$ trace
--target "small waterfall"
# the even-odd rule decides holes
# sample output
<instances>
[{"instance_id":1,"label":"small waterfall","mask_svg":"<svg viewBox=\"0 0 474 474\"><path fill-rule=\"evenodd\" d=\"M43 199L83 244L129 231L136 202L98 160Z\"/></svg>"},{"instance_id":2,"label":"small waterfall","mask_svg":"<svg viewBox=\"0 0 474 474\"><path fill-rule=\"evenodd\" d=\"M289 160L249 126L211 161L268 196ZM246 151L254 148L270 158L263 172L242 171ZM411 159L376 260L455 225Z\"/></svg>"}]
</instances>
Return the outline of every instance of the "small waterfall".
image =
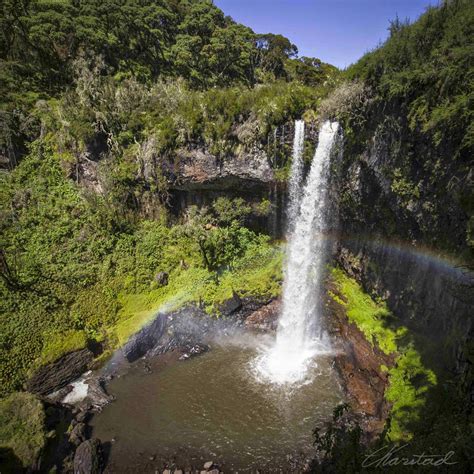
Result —
<instances>
[{"instance_id":1,"label":"small waterfall","mask_svg":"<svg viewBox=\"0 0 474 474\"><path fill-rule=\"evenodd\" d=\"M290 233L293 231L301 200L302 192L303 164L303 155L304 139L305 123L302 119L295 121L295 128L292 159L289 182L288 188L289 192L289 200L287 212L287 232Z\"/></svg>"},{"instance_id":2,"label":"small waterfall","mask_svg":"<svg viewBox=\"0 0 474 474\"><path fill-rule=\"evenodd\" d=\"M322 126L319 133L319 139L309 174L300 197L298 191L301 178L299 164L292 163L296 176L292 176L290 182L290 192L289 213L295 212L294 228L289 228L282 311L279 321L275 344L261 356L257 362L257 371L266 379L279 384L298 382L305 379L309 363L316 354L327 350L321 338L322 333L319 320L320 287L325 257L325 242L323 235L327 229L326 204L331 150L336 140L339 124L327 121ZM294 196L297 202L291 202ZM298 210L299 198L301 201Z\"/></svg>"}]
</instances>

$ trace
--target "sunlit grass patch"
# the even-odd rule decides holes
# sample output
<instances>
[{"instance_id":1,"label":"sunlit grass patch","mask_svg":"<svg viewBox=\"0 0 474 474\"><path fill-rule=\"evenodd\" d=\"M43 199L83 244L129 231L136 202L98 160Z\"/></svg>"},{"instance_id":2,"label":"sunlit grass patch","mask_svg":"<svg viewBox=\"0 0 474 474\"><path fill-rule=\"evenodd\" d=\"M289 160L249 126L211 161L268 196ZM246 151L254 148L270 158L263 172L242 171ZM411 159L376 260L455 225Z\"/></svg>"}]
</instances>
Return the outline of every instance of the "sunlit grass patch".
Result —
<instances>
[{"instance_id":1,"label":"sunlit grass patch","mask_svg":"<svg viewBox=\"0 0 474 474\"><path fill-rule=\"evenodd\" d=\"M44 334L44 340L41 355L36 365L44 365L54 361L63 355L85 347L87 343L87 337L84 331L76 330L68 330L63 332L49 333Z\"/></svg>"},{"instance_id":2,"label":"sunlit grass patch","mask_svg":"<svg viewBox=\"0 0 474 474\"><path fill-rule=\"evenodd\" d=\"M110 329L116 332L119 346L124 344L130 336L139 330L146 324L151 321L158 311L172 311L188 303L200 301L209 312L217 313L219 304L232 296L233 290L241 296L257 296L263 298L275 297L280 293L282 273L281 269L283 254L280 247L266 246L251 248L241 259L237 260L232 269L225 270L217 277L212 273L201 267L193 267L186 269L177 269L170 274L168 285L157 289L137 294L121 294L119 298L121 303L121 307L116 325Z\"/></svg>"}]
</instances>

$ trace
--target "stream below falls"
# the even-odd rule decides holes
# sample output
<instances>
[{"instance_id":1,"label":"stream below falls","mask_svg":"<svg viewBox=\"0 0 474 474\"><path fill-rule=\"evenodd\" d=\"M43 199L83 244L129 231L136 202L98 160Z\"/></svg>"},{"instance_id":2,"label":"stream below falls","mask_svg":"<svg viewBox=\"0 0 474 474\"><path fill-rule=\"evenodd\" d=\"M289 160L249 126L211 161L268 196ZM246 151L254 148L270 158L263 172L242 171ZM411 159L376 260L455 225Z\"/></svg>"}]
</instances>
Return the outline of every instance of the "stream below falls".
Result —
<instances>
[{"instance_id":1,"label":"stream below falls","mask_svg":"<svg viewBox=\"0 0 474 474\"><path fill-rule=\"evenodd\" d=\"M291 463L311 457L313 437L312 430L318 425L330 419L334 408L343 398L330 355L321 355L314 359L305 382L299 385L276 385L260 380L253 366L259 351L258 336L248 344L229 336L212 345L209 352L186 361L179 361L170 354L149 359L129 365L124 374L111 380L106 389L117 398L92 420L93 436L98 437L106 446L107 472L159 472L166 467L183 469L190 468L200 469L206 461L216 461L224 472L247 472L261 469L278 471L291 469ZM262 341L269 336L261 335Z\"/></svg>"}]
</instances>

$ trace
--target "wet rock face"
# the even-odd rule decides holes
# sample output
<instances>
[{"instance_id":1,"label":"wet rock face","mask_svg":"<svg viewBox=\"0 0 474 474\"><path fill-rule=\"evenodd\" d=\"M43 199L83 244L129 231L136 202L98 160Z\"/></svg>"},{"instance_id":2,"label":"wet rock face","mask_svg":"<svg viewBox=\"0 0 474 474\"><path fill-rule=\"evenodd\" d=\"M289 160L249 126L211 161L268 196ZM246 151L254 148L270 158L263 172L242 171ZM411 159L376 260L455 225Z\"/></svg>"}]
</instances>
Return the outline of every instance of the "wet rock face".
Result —
<instances>
[{"instance_id":1,"label":"wet rock face","mask_svg":"<svg viewBox=\"0 0 474 474\"><path fill-rule=\"evenodd\" d=\"M189 305L169 314L158 314L154 320L129 339L122 349L123 354L128 362L133 362L144 356L151 357L174 351L181 353L181 361L203 353L210 349L209 343L214 339L230 333L237 328L244 327L244 322L249 316L269 303L252 298L241 298L235 293L220 306L220 318L210 317L202 308L196 305ZM267 318L270 318L271 309L267 309ZM251 326L250 322L247 327Z\"/></svg>"},{"instance_id":2,"label":"wet rock face","mask_svg":"<svg viewBox=\"0 0 474 474\"><path fill-rule=\"evenodd\" d=\"M353 239L349 242L343 242L339 244L336 255L338 262L347 273L357 279L368 292L377 294L384 299L398 320L400 325L404 325L414 332L422 334L437 342L435 358L452 365L461 346L473 327L472 308L474 304L474 292L468 290L474 286L474 275L457 268L447 266L426 255L406 252L401 248L380 242L372 242L361 239Z\"/></svg>"},{"instance_id":3,"label":"wet rock face","mask_svg":"<svg viewBox=\"0 0 474 474\"><path fill-rule=\"evenodd\" d=\"M205 188L222 189L229 189L240 186L255 187L263 186L273 181L274 174L265 151L256 148L252 152L239 154L220 159L204 150L182 150L178 152L177 157L174 163L168 163L166 171L170 176L173 188L180 189L201 189Z\"/></svg>"},{"instance_id":4,"label":"wet rock face","mask_svg":"<svg viewBox=\"0 0 474 474\"><path fill-rule=\"evenodd\" d=\"M399 110L387 110L371 117L359 132L345 142L343 163L338 178L338 193L340 198L341 222L344 232L353 234L358 233L395 237L407 242L417 241L436 248L449 249L452 253L466 252L468 248L466 234L468 218L467 208L460 197L467 193L472 184L462 160L453 160L451 151L439 149L409 127L405 113L398 116Z\"/></svg>"},{"instance_id":5,"label":"wet rock face","mask_svg":"<svg viewBox=\"0 0 474 474\"><path fill-rule=\"evenodd\" d=\"M155 346L163 335L167 319L167 316L163 314L158 314L156 318L149 324L132 336L122 349L123 354L128 361L132 362L145 355L148 350Z\"/></svg>"},{"instance_id":6,"label":"wet rock face","mask_svg":"<svg viewBox=\"0 0 474 474\"><path fill-rule=\"evenodd\" d=\"M44 396L66 386L72 381L77 378L88 369L93 359L93 353L88 349L82 349L65 355L56 361L43 367L36 371L32 377L27 382L26 387L29 392Z\"/></svg>"},{"instance_id":7,"label":"wet rock face","mask_svg":"<svg viewBox=\"0 0 474 474\"><path fill-rule=\"evenodd\" d=\"M412 331L429 337L438 348L435 358L452 367L462 342L473 328L472 308L474 304L474 273L438 258L447 252L456 257L470 259L466 235L468 216L461 197L470 189L470 178L460 160L452 160L450 150L441 150L434 147L409 127L401 111L388 109L379 116L374 115L363 128L345 143L344 155L332 195L339 203L338 237L336 259L346 272L358 280L367 292L376 294L384 299L397 319Z\"/></svg>"},{"instance_id":8,"label":"wet rock face","mask_svg":"<svg viewBox=\"0 0 474 474\"><path fill-rule=\"evenodd\" d=\"M139 177L148 182L154 182L159 175L164 175L167 179L171 189L191 190L204 189L225 190L244 185L248 187L262 187L274 180L274 175L267 153L259 146L255 146L251 151L240 151L223 158L217 157L204 148L185 148L177 150L171 158L158 155L155 139L151 138L141 145L138 161L140 166Z\"/></svg>"},{"instance_id":9,"label":"wet rock face","mask_svg":"<svg viewBox=\"0 0 474 474\"><path fill-rule=\"evenodd\" d=\"M245 323L245 328L263 331L276 330L278 321L278 318L281 311L281 300L276 299L253 312L246 318Z\"/></svg>"}]
</instances>

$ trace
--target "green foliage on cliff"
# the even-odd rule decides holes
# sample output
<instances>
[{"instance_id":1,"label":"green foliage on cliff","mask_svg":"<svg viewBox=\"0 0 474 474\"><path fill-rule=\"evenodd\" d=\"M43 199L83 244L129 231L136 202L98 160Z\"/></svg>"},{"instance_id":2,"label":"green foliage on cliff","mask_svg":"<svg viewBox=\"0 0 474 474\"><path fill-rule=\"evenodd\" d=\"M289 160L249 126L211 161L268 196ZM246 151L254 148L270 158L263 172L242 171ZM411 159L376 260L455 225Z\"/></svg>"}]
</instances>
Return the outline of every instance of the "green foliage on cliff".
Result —
<instances>
[{"instance_id":1,"label":"green foliage on cliff","mask_svg":"<svg viewBox=\"0 0 474 474\"><path fill-rule=\"evenodd\" d=\"M174 156L176 149L201 147L218 156L225 156L243 150L249 151L268 143L270 133L278 126L299 117L307 110L317 109L320 98L328 92L330 86L323 84L313 88L297 82L278 81L249 88L238 86L201 91L192 89L184 80L166 81L162 80L149 84L142 84L134 78L118 81L111 76L100 76L101 60L81 61L74 62L75 79L73 85L59 101L40 102L32 109L42 122L44 130L55 133L59 142L74 155L92 147L98 140L102 145L91 158L109 158L109 163L116 167L121 163L120 177L128 177L137 173L137 158L145 151L139 144L147 139L152 141L152 151L161 158ZM162 191L162 182L156 181L158 191Z\"/></svg>"},{"instance_id":2,"label":"green foliage on cliff","mask_svg":"<svg viewBox=\"0 0 474 474\"><path fill-rule=\"evenodd\" d=\"M390 37L383 46L367 54L348 70L348 77L361 79L375 91L377 100L384 100L390 103L397 101L407 115L410 129L425 133L436 147L450 149L455 160L465 158L474 145L474 122L472 81L474 77L474 4L468 0L445 1L440 7L431 7L414 24L408 24L397 19L390 24Z\"/></svg>"},{"instance_id":3,"label":"green foliage on cliff","mask_svg":"<svg viewBox=\"0 0 474 474\"><path fill-rule=\"evenodd\" d=\"M474 190L470 176L474 146L474 95L472 86L474 78L474 3L469 0L449 0L428 9L416 22L409 24L397 19L391 23L389 38L384 44L368 53L344 72L345 81L322 106L322 111L342 121L345 134L345 156L347 168L358 159L363 168L367 167L367 152L371 155L366 175L375 174L374 180L381 188L379 198L372 197L363 208L364 220L377 220L377 231L392 236L395 231L401 239L416 240L459 256L472 265L474 251L472 236L474 217ZM340 210L344 216L356 213L349 203ZM389 207L396 213L380 222L380 215Z\"/></svg>"},{"instance_id":4,"label":"green foliage on cliff","mask_svg":"<svg viewBox=\"0 0 474 474\"><path fill-rule=\"evenodd\" d=\"M13 393L6 398L0 400L0 454L2 469L12 469L5 472L18 472L19 469L31 467L38 459L40 453L46 442L45 421L45 415L42 404L34 395L25 392ZM20 462L21 466L15 464L15 461Z\"/></svg>"},{"instance_id":5,"label":"green foliage on cliff","mask_svg":"<svg viewBox=\"0 0 474 474\"><path fill-rule=\"evenodd\" d=\"M190 88L202 90L240 86L250 88L257 84L272 82L276 80L295 81L312 86L319 85L337 73L337 69L314 58L297 59L297 48L285 37L275 34L256 34L249 28L233 21L209 0L139 0L98 2L94 0L66 0L62 1L26 0L7 0L2 3L0 38L2 128L0 147L13 165L26 152L25 144L41 134L41 124L35 111L35 105L53 97L57 98L73 84L77 62L95 63L94 76L87 85L93 86L94 80L107 77L119 83L132 80L149 86L160 79L183 79ZM123 138L134 131L131 127L123 131Z\"/></svg>"},{"instance_id":6,"label":"green foliage on cliff","mask_svg":"<svg viewBox=\"0 0 474 474\"><path fill-rule=\"evenodd\" d=\"M393 368L389 369L389 386L386 391L385 397L392 405L391 411L390 426L387 435L391 441L397 441L410 439L413 437L412 432L414 426L421 421L421 416L422 410L425 406L427 393L438 382L435 373L423 365L420 354L415 348L413 344L408 344L400 344L398 348L399 355L396 360L396 364Z\"/></svg>"},{"instance_id":7,"label":"green foliage on cliff","mask_svg":"<svg viewBox=\"0 0 474 474\"><path fill-rule=\"evenodd\" d=\"M362 332L368 341L377 346L386 354L390 354L397 351L397 337L403 336L403 329L396 333L386 326L386 321L392 316L385 303L375 301L367 294L363 292L357 282L346 275L342 270L335 268L332 273L345 300L342 300L335 295L331 296L346 308L347 315L350 321L355 323Z\"/></svg>"},{"instance_id":8,"label":"green foliage on cliff","mask_svg":"<svg viewBox=\"0 0 474 474\"><path fill-rule=\"evenodd\" d=\"M170 272L170 282L167 286L153 289L139 293L127 292L119 293L120 308L117 314L117 321L110 329L109 339L117 339L118 344L123 344L130 336L153 318L157 311L171 311L189 303L201 304L205 310L214 315L219 315L219 305L231 297L235 290L241 297L251 296L263 299L278 296L281 290L282 275L281 271L283 254L279 248L275 248L269 244L266 238L262 237L250 244L243 256L237 259L232 267L224 269L220 272L218 281L214 273L209 271L198 264L190 264L190 260L186 260L186 265L190 268L176 268ZM192 257L199 262L199 257L195 252Z\"/></svg>"},{"instance_id":9,"label":"green foliage on cliff","mask_svg":"<svg viewBox=\"0 0 474 474\"><path fill-rule=\"evenodd\" d=\"M383 301L375 301L366 293L356 281L348 276L341 269L333 268L332 277L336 283L342 298L335 294L331 295L333 299L346 308L346 313L350 321L356 324L368 341L379 348L386 354L395 356L395 365L390 368L382 367L389 372L389 385L384 396L392 405L390 415L390 421L387 433L387 439L394 442L412 439L414 426L421 421L420 417L426 403L428 391L438 383L435 373L424 365L420 355L406 327L397 323Z\"/></svg>"},{"instance_id":10,"label":"green foliage on cliff","mask_svg":"<svg viewBox=\"0 0 474 474\"><path fill-rule=\"evenodd\" d=\"M30 153L13 172L1 175L0 210L1 257L0 278L0 363L1 396L20 388L30 370L93 341L100 341L109 349L113 349L143 323L152 311L173 299L176 304L201 300L210 310L219 302L231 296L232 290L267 297L279 292L281 256L264 235L259 235L243 226L249 211L248 206L240 200L218 199L209 210L190 210L189 214L173 225L167 223L165 214L161 220L126 219L110 202L108 196L90 195L71 181L64 170L66 157L56 149L55 142L47 139L34 143ZM153 279L158 272L169 272L169 284L161 289Z\"/></svg>"}]
</instances>

